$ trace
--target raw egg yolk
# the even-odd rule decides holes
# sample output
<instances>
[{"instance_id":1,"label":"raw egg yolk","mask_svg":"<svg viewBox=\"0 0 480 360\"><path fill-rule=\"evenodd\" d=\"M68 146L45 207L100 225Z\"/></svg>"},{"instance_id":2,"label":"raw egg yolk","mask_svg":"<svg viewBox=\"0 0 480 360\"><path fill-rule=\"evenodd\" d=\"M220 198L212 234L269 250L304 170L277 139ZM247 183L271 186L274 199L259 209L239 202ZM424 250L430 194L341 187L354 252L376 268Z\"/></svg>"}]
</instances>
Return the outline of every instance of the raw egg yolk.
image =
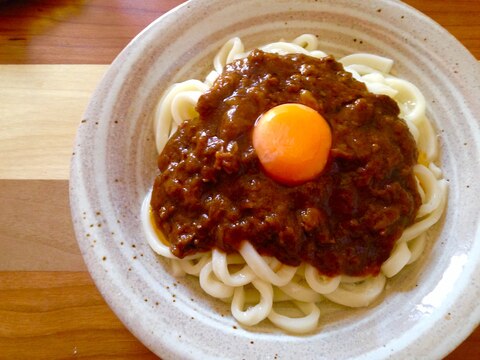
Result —
<instances>
[{"instance_id":1,"label":"raw egg yolk","mask_svg":"<svg viewBox=\"0 0 480 360\"><path fill-rule=\"evenodd\" d=\"M297 185L310 180L319 175L326 165L332 141L330 127L324 118L316 111L311 108L301 104L288 103L274 107L259 117L254 127L252 141L258 157L266 173L275 180L285 185Z\"/></svg>"}]
</instances>

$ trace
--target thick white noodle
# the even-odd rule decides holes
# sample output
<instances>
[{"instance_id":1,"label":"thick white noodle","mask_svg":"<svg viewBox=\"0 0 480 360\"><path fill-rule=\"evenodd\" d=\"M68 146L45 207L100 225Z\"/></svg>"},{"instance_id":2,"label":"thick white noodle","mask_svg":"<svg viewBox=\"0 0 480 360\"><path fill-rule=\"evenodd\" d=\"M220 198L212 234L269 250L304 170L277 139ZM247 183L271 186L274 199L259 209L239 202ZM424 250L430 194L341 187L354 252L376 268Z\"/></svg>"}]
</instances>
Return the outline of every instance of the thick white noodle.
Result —
<instances>
[{"instance_id":1,"label":"thick white noodle","mask_svg":"<svg viewBox=\"0 0 480 360\"><path fill-rule=\"evenodd\" d=\"M173 100L171 105L173 121L177 126L181 124L184 120L190 119L194 117L198 114L195 109L197 103L199 98L203 93L200 91L185 91L177 94Z\"/></svg>"},{"instance_id":2,"label":"thick white noodle","mask_svg":"<svg viewBox=\"0 0 480 360\"><path fill-rule=\"evenodd\" d=\"M353 284L363 282L361 281L365 280L365 277L359 276L355 276L341 275L341 283L344 284Z\"/></svg>"},{"instance_id":3,"label":"thick white noodle","mask_svg":"<svg viewBox=\"0 0 480 360\"><path fill-rule=\"evenodd\" d=\"M442 171L435 163L431 162L430 163L428 167L432 173L437 179L441 179L442 175Z\"/></svg>"},{"instance_id":4,"label":"thick white noodle","mask_svg":"<svg viewBox=\"0 0 480 360\"><path fill-rule=\"evenodd\" d=\"M408 264L411 257L411 254L406 242L401 242L396 244L390 256L381 266L381 270L384 275L389 278L395 276L404 266Z\"/></svg>"},{"instance_id":5,"label":"thick white noodle","mask_svg":"<svg viewBox=\"0 0 480 360\"><path fill-rule=\"evenodd\" d=\"M411 254L410 258L407 264L410 264L416 261L420 256L422 254L425 247L426 241L426 233L424 232L417 237L407 242L406 243L408 247Z\"/></svg>"},{"instance_id":6,"label":"thick white noodle","mask_svg":"<svg viewBox=\"0 0 480 360\"><path fill-rule=\"evenodd\" d=\"M218 75L221 73L226 64L230 63L236 59L243 56L244 50L244 46L240 38L236 37L226 42L214 58L214 68Z\"/></svg>"},{"instance_id":7,"label":"thick white noodle","mask_svg":"<svg viewBox=\"0 0 480 360\"><path fill-rule=\"evenodd\" d=\"M430 169L420 164L414 165L414 172L425 194L425 198L417 213L417 218L419 219L428 214L432 213L440 205L441 199L442 194L439 189L439 185L437 179Z\"/></svg>"},{"instance_id":8,"label":"thick white noodle","mask_svg":"<svg viewBox=\"0 0 480 360\"><path fill-rule=\"evenodd\" d=\"M297 267L290 266L282 264L278 271L274 271L267 262L265 257L261 256L248 241L243 241L239 249L239 253L243 256L246 262L258 277L276 286L284 286L290 282L294 275L297 269Z\"/></svg>"},{"instance_id":9,"label":"thick white noodle","mask_svg":"<svg viewBox=\"0 0 480 360\"><path fill-rule=\"evenodd\" d=\"M272 43L261 47L259 48L263 51L272 53L276 53L280 55L284 55L288 54L297 53L308 55L309 55L310 52L302 47L302 46L292 43L282 42L275 42L277 43Z\"/></svg>"},{"instance_id":10,"label":"thick white noodle","mask_svg":"<svg viewBox=\"0 0 480 360\"><path fill-rule=\"evenodd\" d=\"M224 299L231 297L233 295L234 287L225 284L217 278L216 278L214 272L213 274L212 262L208 261L202 269L200 273L199 279L202 289L210 295L217 298Z\"/></svg>"},{"instance_id":11,"label":"thick white noodle","mask_svg":"<svg viewBox=\"0 0 480 360\"><path fill-rule=\"evenodd\" d=\"M278 288L293 299L301 301L312 303L320 302L322 300L322 296L312 288L305 282L303 278L299 276L295 276L289 283L284 286Z\"/></svg>"},{"instance_id":12,"label":"thick white noodle","mask_svg":"<svg viewBox=\"0 0 480 360\"><path fill-rule=\"evenodd\" d=\"M334 291L339 285L341 280L341 276L331 277L327 277L319 274L318 270L313 266L309 264L305 264L305 278L310 287L314 290L320 294L328 294Z\"/></svg>"},{"instance_id":13,"label":"thick white noodle","mask_svg":"<svg viewBox=\"0 0 480 360\"><path fill-rule=\"evenodd\" d=\"M164 94L158 104L154 116L154 131L157 150L160 153L171 135L176 131L176 127L183 121L191 117L192 108L187 99L196 98L196 99L207 90L208 90L209 86L198 80L193 79L172 85ZM177 106L182 105L187 104L187 109L178 109ZM189 116L183 119L181 114L182 114L186 114ZM182 101L176 100L177 96L184 100ZM188 94L186 97L184 93Z\"/></svg>"},{"instance_id":14,"label":"thick white noodle","mask_svg":"<svg viewBox=\"0 0 480 360\"><path fill-rule=\"evenodd\" d=\"M269 283L258 279L253 281L252 280L252 285L257 289L260 294L260 301L255 306L251 306L244 310L245 304L245 295L243 286L235 288L235 290L231 304L231 310L234 317L240 322L248 326L256 325L267 317L270 313L272 309L273 299L273 292L272 285Z\"/></svg>"},{"instance_id":15,"label":"thick white noodle","mask_svg":"<svg viewBox=\"0 0 480 360\"><path fill-rule=\"evenodd\" d=\"M405 229L400 238L397 242L410 241L429 229L433 225L438 222L443 212L444 208L446 204L447 182L443 179L437 181L440 193L441 200L439 206L433 211L429 214L406 229Z\"/></svg>"},{"instance_id":16,"label":"thick white noodle","mask_svg":"<svg viewBox=\"0 0 480 360\"><path fill-rule=\"evenodd\" d=\"M303 34L296 38L292 42L278 41L280 42L271 43L258 48L265 52L276 53L282 55L298 53L308 55L313 57L320 58L327 56L327 54L322 51L318 50L318 41L317 37L311 34Z\"/></svg>"},{"instance_id":17,"label":"thick white noodle","mask_svg":"<svg viewBox=\"0 0 480 360\"><path fill-rule=\"evenodd\" d=\"M244 286L245 296L245 303L248 304L258 303L260 300L260 295L258 291L254 288L253 289L249 286ZM294 300L293 298L286 294L277 287L273 285L273 303L277 303L290 301Z\"/></svg>"},{"instance_id":18,"label":"thick white noodle","mask_svg":"<svg viewBox=\"0 0 480 360\"><path fill-rule=\"evenodd\" d=\"M413 167L422 204L418 212L416 222L404 231L389 257L381 267L381 273L375 277L351 277L343 275L330 278L319 274L316 268L309 264L303 264L299 267L286 266L273 257L261 256L247 240L242 243L239 253L227 255L219 250L188 256L181 260L171 253L166 241L153 226L149 208L151 193L147 194L141 210L141 218L148 244L160 256L170 259L174 276L188 274L199 277L200 285L205 292L216 298L231 302L232 315L241 324L252 326L267 318L278 327L293 333L303 333L315 330L321 313L317 305L326 298L333 302L350 307L368 306L382 293L387 277L396 276L405 266L420 258L427 240L426 231L440 219L446 204L447 183L443 178L441 169L433 162L438 156L438 141L433 127L426 115L426 102L420 90L413 84L390 74L393 64L392 59L370 54L351 54L339 60L355 79L364 83L370 92L389 96L396 101L401 111L400 115L405 121L417 144L420 153L419 164ZM195 109L199 96L209 89L222 71L231 61L248 56L241 39L233 38L224 44L213 60L214 68L203 81L189 80L171 86L161 98L154 115L154 129L157 149L160 153L168 140L181 122L198 115ZM282 54L301 53L320 58L327 55L318 48L318 38L310 34L303 34L289 42L283 40L258 47L264 51ZM289 302L299 309L304 316L290 316L276 312L274 304Z\"/></svg>"},{"instance_id":19,"label":"thick white noodle","mask_svg":"<svg viewBox=\"0 0 480 360\"><path fill-rule=\"evenodd\" d=\"M320 309L316 306L314 302L303 302L293 301L292 303L298 307L305 315L304 317L291 317L284 315L278 314L272 306L271 311L268 316L268 319L278 327L283 329L289 331L296 333L304 333L312 331L317 327L320 316Z\"/></svg>"},{"instance_id":20,"label":"thick white noodle","mask_svg":"<svg viewBox=\"0 0 480 360\"><path fill-rule=\"evenodd\" d=\"M312 34L302 34L293 40L292 43L296 44L307 50L311 52L314 51L319 51L318 48L318 40L316 36Z\"/></svg>"},{"instance_id":21,"label":"thick white noodle","mask_svg":"<svg viewBox=\"0 0 480 360\"><path fill-rule=\"evenodd\" d=\"M183 260L179 262L180 268L187 274L195 276L200 276L200 273L205 266L210 260L211 259L210 254L206 254L196 259L183 259Z\"/></svg>"},{"instance_id":22,"label":"thick white noodle","mask_svg":"<svg viewBox=\"0 0 480 360\"><path fill-rule=\"evenodd\" d=\"M386 277L381 273L375 277L370 277L358 283L341 283L337 289L333 292L323 296L334 302L345 306L354 307L364 307L370 305L382 292L386 282Z\"/></svg>"},{"instance_id":23,"label":"thick white noodle","mask_svg":"<svg viewBox=\"0 0 480 360\"><path fill-rule=\"evenodd\" d=\"M394 63L392 59L384 57L377 55L365 53L357 53L355 54L348 55L338 60L342 65L347 66L351 65L358 64L364 65L379 71L383 73L389 73L391 70Z\"/></svg>"},{"instance_id":24,"label":"thick white noodle","mask_svg":"<svg viewBox=\"0 0 480 360\"><path fill-rule=\"evenodd\" d=\"M407 121L411 121L418 126L418 121L425 115L426 105L424 97L418 88L410 82L402 79L391 77L385 79L386 84L398 91L394 99L399 104L400 110L400 116Z\"/></svg>"},{"instance_id":25,"label":"thick white noodle","mask_svg":"<svg viewBox=\"0 0 480 360\"><path fill-rule=\"evenodd\" d=\"M227 255L223 252L215 248L212 252L212 258L213 270L218 279L222 281L227 285L236 287L245 285L250 283L256 277L254 273L248 265L244 265L243 268L232 275L228 268L228 264L229 264Z\"/></svg>"},{"instance_id":26,"label":"thick white noodle","mask_svg":"<svg viewBox=\"0 0 480 360\"><path fill-rule=\"evenodd\" d=\"M150 215L150 207L151 191L149 191L142 204L141 213L141 219L145 236L148 243L152 250L158 254L164 257L172 259L177 259L177 257L171 253L170 248L159 238L153 226Z\"/></svg>"},{"instance_id":27,"label":"thick white noodle","mask_svg":"<svg viewBox=\"0 0 480 360\"><path fill-rule=\"evenodd\" d=\"M421 198L422 205L425 201L426 196L425 192L422 187L420 183L420 182L416 176L415 179L417 186L417 190Z\"/></svg>"},{"instance_id":28,"label":"thick white noodle","mask_svg":"<svg viewBox=\"0 0 480 360\"><path fill-rule=\"evenodd\" d=\"M420 119L418 127L420 134L418 141L418 146L419 150L425 154L425 161L430 164L429 167L430 169L432 165L435 166L433 162L438 156L438 142L432 125L430 121L424 116ZM439 178L441 174L441 170L437 167L440 172L440 175L436 174L436 177Z\"/></svg>"}]
</instances>

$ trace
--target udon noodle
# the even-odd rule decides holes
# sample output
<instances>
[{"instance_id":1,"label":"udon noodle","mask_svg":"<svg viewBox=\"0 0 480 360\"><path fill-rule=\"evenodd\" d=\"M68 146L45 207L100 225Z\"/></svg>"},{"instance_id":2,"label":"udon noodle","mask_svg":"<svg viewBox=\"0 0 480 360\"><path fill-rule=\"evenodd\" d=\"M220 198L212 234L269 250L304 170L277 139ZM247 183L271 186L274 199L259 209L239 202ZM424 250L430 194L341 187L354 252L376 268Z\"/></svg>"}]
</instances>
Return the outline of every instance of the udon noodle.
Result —
<instances>
[{"instance_id":1,"label":"udon noodle","mask_svg":"<svg viewBox=\"0 0 480 360\"><path fill-rule=\"evenodd\" d=\"M441 170L434 162L438 156L438 145L434 130L427 116L424 96L416 86L391 74L393 60L372 54L352 54L338 60L355 79L364 83L371 93L387 95L396 101L400 109L400 116L406 123L415 140L420 155L414 171L422 204L418 211L415 223L406 229L396 243L390 256L383 264L379 276L353 277L341 275L331 278L322 275L310 264L303 264L298 267L288 266L271 257L260 255L247 240L242 243L238 254L226 254L218 249L189 256L182 259L175 257L170 251L168 242L155 227L150 211L150 192L146 197L140 213L149 245L159 255L170 260L175 276L187 274L199 277L200 287L211 296L229 302L233 317L242 325L253 326L267 318L276 326L292 333L303 333L311 331L317 327L320 315L319 303L326 299L348 307L367 307L382 293L387 279L396 275L407 265L417 260L424 250L427 230L440 219L446 204L447 182L443 179ZM199 97L210 88L227 63L246 56L243 43L239 38L233 38L224 45L214 58L214 70L202 81L192 79L172 85L160 100L154 118L154 129L157 151L161 152L169 138L183 121L196 116L195 107ZM314 35L306 34L298 37L291 42L279 41L258 48L264 51L281 54L300 53L319 58L327 55L318 49L318 40ZM285 301L294 304L285 313ZM291 308L299 309L297 313L292 313Z\"/></svg>"}]
</instances>

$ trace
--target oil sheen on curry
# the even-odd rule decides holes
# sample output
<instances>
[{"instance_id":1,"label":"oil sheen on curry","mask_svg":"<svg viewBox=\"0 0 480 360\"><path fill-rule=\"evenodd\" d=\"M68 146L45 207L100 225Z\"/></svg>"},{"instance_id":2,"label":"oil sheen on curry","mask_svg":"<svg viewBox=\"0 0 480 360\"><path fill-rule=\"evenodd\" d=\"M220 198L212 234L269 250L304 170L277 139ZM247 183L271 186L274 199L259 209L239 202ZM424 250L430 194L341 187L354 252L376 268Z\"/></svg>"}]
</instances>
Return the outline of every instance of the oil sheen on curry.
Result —
<instances>
[{"instance_id":1,"label":"oil sheen on curry","mask_svg":"<svg viewBox=\"0 0 480 360\"><path fill-rule=\"evenodd\" d=\"M404 121L400 118L398 105L387 96L371 94L331 57L319 59L300 54L278 55L255 50L247 57L228 64L210 90L200 97L197 106L199 117L183 122L157 159L160 172L155 181L151 203L155 221L170 243L171 252L178 257L218 248L228 253L236 252L243 240L248 240L260 254L274 256L283 263L296 266L303 262L310 263L326 276L342 274L353 276L376 275L405 228L412 224L421 202L413 172L418 156L415 143ZM280 104L303 104L323 117L331 133L331 142L322 171L308 180L281 181L270 173L261 161L252 140L255 127L262 115Z\"/></svg>"}]
</instances>

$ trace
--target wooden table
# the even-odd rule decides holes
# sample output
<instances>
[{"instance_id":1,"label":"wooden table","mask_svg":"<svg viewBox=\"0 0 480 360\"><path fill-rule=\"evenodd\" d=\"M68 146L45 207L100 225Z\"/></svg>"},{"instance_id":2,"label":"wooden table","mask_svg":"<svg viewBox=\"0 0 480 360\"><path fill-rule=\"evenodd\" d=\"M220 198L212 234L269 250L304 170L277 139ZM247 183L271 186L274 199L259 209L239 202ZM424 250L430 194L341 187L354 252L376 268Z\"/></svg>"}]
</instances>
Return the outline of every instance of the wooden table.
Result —
<instances>
[{"instance_id":1,"label":"wooden table","mask_svg":"<svg viewBox=\"0 0 480 360\"><path fill-rule=\"evenodd\" d=\"M147 359L156 357L128 332L104 302L87 272L74 237L68 202L69 163L75 131L92 91L112 60L137 33L157 17L183 1L179 0L110 1L104 0L40 0L34 1L0 1L0 359L109 358ZM480 1L406 0L413 6L430 16L450 31L480 60ZM480 327L447 358L452 359L480 359Z\"/></svg>"}]
</instances>

